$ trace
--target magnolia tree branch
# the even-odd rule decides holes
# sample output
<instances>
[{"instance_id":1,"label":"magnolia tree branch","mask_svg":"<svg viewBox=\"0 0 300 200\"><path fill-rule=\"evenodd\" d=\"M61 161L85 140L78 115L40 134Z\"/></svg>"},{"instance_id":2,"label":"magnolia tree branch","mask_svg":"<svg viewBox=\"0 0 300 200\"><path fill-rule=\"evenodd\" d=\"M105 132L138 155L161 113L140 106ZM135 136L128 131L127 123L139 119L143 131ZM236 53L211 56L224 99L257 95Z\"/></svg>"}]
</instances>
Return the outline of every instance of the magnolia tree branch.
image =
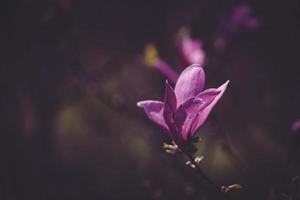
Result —
<instances>
[{"instance_id":1,"label":"magnolia tree branch","mask_svg":"<svg viewBox=\"0 0 300 200\"><path fill-rule=\"evenodd\" d=\"M196 169L198 174L209 184L211 189L215 194L218 198L219 199L230 200L230 198L226 193L222 192L221 187L220 187L209 178L202 170L199 166L197 162L195 161L194 156L187 152L184 152L184 153L188 158L190 162L195 168Z\"/></svg>"}]
</instances>

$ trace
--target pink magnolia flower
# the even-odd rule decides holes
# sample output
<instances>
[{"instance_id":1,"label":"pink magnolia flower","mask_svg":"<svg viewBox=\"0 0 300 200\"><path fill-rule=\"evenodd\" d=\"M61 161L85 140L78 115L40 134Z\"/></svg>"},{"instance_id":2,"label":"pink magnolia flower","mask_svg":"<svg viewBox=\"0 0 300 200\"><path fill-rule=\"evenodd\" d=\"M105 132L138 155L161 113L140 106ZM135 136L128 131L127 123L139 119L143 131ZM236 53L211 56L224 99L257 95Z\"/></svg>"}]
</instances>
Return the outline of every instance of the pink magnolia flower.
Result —
<instances>
[{"instance_id":1,"label":"pink magnolia flower","mask_svg":"<svg viewBox=\"0 0 300 200\"><path fill-rule=\"evenodd\" d=\"M151 120L163 128L167 134L180 148L184 148L185 146L196 133L198 130L206 120L212 109L222 96L225 91L229 81L226 82L218 88L211 88L203 91L205 80L205 74L203 68L196 64L194 64L185 69L178 78L174 91L167 81L166 83L165 96L164 102L152 100L141 101L136 104L140 107L143 108L149 119Z\"/></svg>"}]
</instances>

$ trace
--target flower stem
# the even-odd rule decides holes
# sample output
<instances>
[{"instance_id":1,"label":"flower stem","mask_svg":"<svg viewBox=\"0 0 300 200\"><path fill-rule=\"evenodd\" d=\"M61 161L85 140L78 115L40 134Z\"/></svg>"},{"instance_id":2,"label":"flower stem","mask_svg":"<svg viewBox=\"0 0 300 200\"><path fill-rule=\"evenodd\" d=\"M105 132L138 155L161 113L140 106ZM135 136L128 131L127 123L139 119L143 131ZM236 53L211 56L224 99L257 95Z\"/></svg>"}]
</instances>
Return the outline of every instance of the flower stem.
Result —
<instances>
[{"instance_id":1,"label":"flower stem","mask_svg":"<svg viewBox=\"0 0 300 200\"><path fill-rule=\"evenodd\" d=\"M229 196L221 191L221 187L220 187L209 178L202 170L195 161L193 155L189 154L191 153L184 152L184 154L188 157L190 161L195 167L198 173L210 186L213 192L217 195L218 199L230 200Z\"/></svg>"}]
</instances>

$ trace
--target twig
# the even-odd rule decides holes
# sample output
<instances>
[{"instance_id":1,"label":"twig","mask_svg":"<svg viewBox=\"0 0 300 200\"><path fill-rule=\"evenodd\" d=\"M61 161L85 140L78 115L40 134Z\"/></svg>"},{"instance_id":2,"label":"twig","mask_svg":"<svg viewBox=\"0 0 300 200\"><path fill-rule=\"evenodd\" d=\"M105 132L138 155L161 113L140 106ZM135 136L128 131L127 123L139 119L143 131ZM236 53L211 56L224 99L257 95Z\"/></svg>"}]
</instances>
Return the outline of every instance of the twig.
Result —
<instances>
[{"instance_id":1,"label":"twig","mask_svg":"<svg viewBox=\"0 0 300 200\"><path fill-rule=\"evenodd\" d=\"M230 200L229 196L221 191L221 187L220 187L211 180L202 170L195 161L193 156L190 154L186 152L183 153L189 158L189 159L191 163L192 164L196 167L195 168L200 176L210 185L212 189L217 195L220 199L229 200Z\"/></svg>"}]
</instances>

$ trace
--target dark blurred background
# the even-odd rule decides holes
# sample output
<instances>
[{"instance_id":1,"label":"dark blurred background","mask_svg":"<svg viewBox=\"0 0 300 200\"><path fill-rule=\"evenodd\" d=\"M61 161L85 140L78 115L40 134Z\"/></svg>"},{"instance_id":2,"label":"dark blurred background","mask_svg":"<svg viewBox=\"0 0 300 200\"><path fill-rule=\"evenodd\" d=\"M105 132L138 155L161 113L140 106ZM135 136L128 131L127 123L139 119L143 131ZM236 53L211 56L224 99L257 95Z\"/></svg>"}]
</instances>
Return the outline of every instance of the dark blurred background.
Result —
<instances>
[{"instance_id":1,"label":"dark blurred background","mask_svg":"<svg viewBox=\"0 0 300 200\"><path fill-rule=\"evenodd\" d=\"M207 87L216 87L227 80L231 80L228 89L199 133L202 140L199 146L199 153L205 157L200 166L206 174L219 185L239 183L245 187L232 198L241 199L283 199L281 194L290 192L291 178L300 174L299 149L300 135L290 130L291 123L300 117L299 38L299 1L281 1L277 0L245 1L230 0L226 1L209 0L187 1L130 1L112 0L108 1L92 0L34 0L12 1L1 1L0 61L1 69L1 110L2 116L0 140L0 200L34 199L43 200L58 199L209 199L198 184L200 177L195 176L193 170L184 165L184 157L165 154L161 146L168 139L159 127L150 122L141 110L136 107L136 101L147 99L162 99L165 79L158 71L146 65L143 59L144 46L154 42L164 60L174 66L180 65L175 39L179 29L184 26L189 28L193 37L202 39L207 57L205 69L207 76ZM254 31L239 31L221 52L214 47L214 38L219 32L222 19L230 14L232 8L245 2L252 9L252 13L262 25Z\"/></svg>"}]
</instances>

